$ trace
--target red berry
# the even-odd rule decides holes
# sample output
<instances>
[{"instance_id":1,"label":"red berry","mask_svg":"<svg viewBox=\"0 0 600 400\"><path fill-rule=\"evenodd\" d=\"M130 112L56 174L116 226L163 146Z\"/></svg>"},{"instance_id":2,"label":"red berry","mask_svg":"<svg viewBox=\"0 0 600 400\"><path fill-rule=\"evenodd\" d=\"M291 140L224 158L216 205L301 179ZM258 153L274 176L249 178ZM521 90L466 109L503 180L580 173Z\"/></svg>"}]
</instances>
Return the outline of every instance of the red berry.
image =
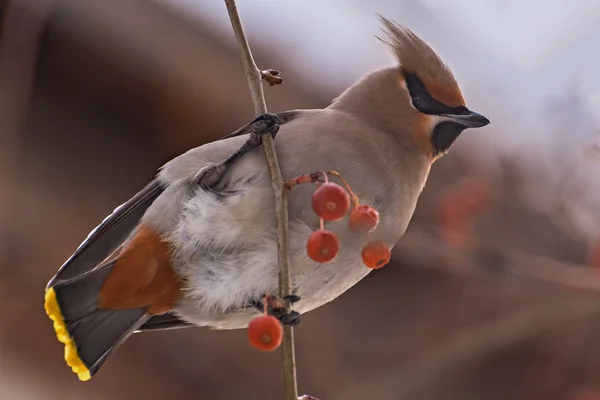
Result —
<instances>
[{"instance_id":1,"label":"red berry","mask_svg":"<svg viewBox=\"0 0 600 400\"><path fill-rule=\"evenodd\" d=\"M350 206L350 199L348 193L340 186L334 183L324 183L315 191L312 197L312 208L317 215L327 221L334 221L342 219L347 212Z\"/></svg>"},{"instance_id":2,"label":"red berry","mask_svg":"<svg viewBox=\"0 0 600 400\"><path fill-rule=\"evenodd\" d=\"M338 238L333 232L324 230L319 230L312 233L307 242L307 253L311 259L317 262L323 263L332 261L337 256L340 246Z\"/></svg>"},{"instance_id":3,"label":"red berry","mask_svg":"<svg viewBox=\"0 0 600 400\"><path fill-rule=\"evenodd\" d=\"M362 252L362 256L363 262L368 268L377 269L381 268L387 264L388 264L391 258L391 250L388 245L381 241L372 241L374 242L369 242L363 247Z\"/></svg>"},{"instance_id":4,"label":"red berry","mask_svg":"<svg viewBox=\"0 0 600 400\"><path fill-rule=\"evenodd\" d=\"M379 214L377 210L371 206L367 205L360 205L353 208L349 218L349 229L355 232L360 232L364 233L373 231L377 226L379 222Z\"/></svg>"},{"instance_id":5,"label":"red berry","mask_svg":"<svg viewBox=\"0 0 600 400\"><path fill-rule=\"evenodd\" d=\"M248 326L248 338L251 345L259 350L268 352L273 351L279 347L282 341L283 331L281 323L273 316L267 315L263 315L253 319Z\"/></svg>"}]
</instances>

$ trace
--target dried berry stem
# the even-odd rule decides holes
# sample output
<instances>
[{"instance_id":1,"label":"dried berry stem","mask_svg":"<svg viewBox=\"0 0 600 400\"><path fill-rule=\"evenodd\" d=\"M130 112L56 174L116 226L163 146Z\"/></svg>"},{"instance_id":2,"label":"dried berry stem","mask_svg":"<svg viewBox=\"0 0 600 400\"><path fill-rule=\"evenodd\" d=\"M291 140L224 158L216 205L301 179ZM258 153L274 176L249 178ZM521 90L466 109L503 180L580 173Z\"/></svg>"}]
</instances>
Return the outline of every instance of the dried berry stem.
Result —
<instances>
[{"instance_id":1,"label":"dried berry stem","mask_svg":"<svg viewBox=\"0 0 600 400\"><path fill-rule=\"evenodd\" d=\"M288 190L290 190L294 187L300 184L313 183L319 183L328 182L328 175L333 175L340 179L348 192L350 196L353 207L357 207L360 203L358 196L355 195L347 181L343 178L341 174L336 171L318 171L313 173L301 175L297 177L293 178L289 180L284 183L284 187ZM324 180L320 177L323 176Z\"/></svg>"},{"instance_id":2,"label":"dried berry stem","mask_svg":"<svg viewBox=\"0 0 600 400\"><path fill-rule=\"evenodd\" d=\"M268 300L270 296L270 294L265 294L262 299L263 307L263 311L264 315L267 315L268 313Z\"/></svg>"},{"instance_id":3,"label":"dried berry stem","mask_svg":"<svg viewBox=\"0 0 600 400\"><path fill-rule=\"evenodd\" d=\"M263 145L271 178L271 184L275 197L277 226L278 260L280 269L279 278L279 297L283 298L291 294L291 287L289 263L289 239L287 190L284 190L283 181L277 158L273 139L270 133L263 134ZM254 61L236 6L235 0L225 0L226 5L241 55L249 86L256 115L261 115L267 112L261 80L263 76ZM282 346L283 369L285 397L286 400L297 400L298 396L293 337L293 331L291 326L285 325ZM290 304L285 302L289 310Z\"/></svg>"},{"instance_id":4,"label":"dried berry stem","mask_svg":"<svg viewBox=\"0 0 600 400\"><path fill-rule=\"evenodd\" d=\"M289 180L284 183L284 187L288 190L292 190L292 188L296 186L301 184L314 183L320 183L325 182L321 180L322 171L318 171L310 174L304 174Z\"/></svg>"},{"instance_id":5,"label":"dried berry stem","mask_svg":"<svg viewBox=\"0 0 600 400\"><path fill-rule=\"evenodd\" d=\"M327 171L326 173L330 175L333 175L339 178L342 182L350 195L352 204L355 207L359 205L360 204L359 199L354 193L347 182L342 176L342 175L335 171Z\"/></svg>"}]
</instances>

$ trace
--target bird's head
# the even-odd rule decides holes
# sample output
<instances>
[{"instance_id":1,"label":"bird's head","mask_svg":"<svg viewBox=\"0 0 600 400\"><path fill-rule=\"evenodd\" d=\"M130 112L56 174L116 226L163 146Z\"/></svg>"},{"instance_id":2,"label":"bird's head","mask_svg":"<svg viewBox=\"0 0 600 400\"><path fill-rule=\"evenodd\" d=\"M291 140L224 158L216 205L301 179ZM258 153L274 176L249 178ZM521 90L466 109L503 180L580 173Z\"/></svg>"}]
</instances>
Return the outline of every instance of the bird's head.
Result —
<instances>
[{"instance_id":1,"label":"bird's head","mask_svg":"<svg viewBox=\"0 0 600 400\"><path fill-rule=\"evenodd\" d=\"M390 48L397 59L399 66L393 69L395 83L400 87L400 105L402 115L412 118L411 133L434 160L445 154L456 139L465 129L482 127L489 124L489 120L482 115L467 108L460 89L452 72L431 47L410 30L379 15L386 38L378 38Z\"/></svg>"}]
</instances>

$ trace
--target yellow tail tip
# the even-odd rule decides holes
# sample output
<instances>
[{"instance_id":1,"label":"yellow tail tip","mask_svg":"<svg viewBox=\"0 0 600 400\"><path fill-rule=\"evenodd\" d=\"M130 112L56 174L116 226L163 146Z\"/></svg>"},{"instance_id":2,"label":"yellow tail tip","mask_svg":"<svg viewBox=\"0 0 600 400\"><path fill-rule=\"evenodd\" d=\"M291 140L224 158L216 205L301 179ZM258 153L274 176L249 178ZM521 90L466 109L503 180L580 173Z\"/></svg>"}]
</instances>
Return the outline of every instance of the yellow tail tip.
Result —
<instances>
[{"instance_id":1,"label":"yellow tail tip","mask_svg":"<svg viewBox=\"0 0 600 400\"><path fill-rule=\"evenodd\" d=\"M68 366L71 367L72 371L78 375L79 380L86 381L91 378L90 372L78 355L77 348L74 342L68 333L64 319L56 298L56 294L53 287L50 287L45 294L45 300L44 307L47 315L53 322L53 326L58 340L65 345L65 360Z\"/></svg>"}]
</instances>

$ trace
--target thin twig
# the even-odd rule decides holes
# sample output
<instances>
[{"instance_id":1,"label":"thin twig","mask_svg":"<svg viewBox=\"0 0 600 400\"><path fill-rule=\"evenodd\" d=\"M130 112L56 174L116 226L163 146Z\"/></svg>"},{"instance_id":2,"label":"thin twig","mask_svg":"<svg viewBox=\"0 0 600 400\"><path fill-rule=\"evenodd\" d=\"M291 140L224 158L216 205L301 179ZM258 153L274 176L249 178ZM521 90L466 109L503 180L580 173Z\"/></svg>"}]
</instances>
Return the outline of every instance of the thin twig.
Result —
<instances>
[{"instance_id":1,"label":"thin twig","mask_svg":"<svg viewBox=\"0 0 600 400\"><path fill-rule=\"evenodd\" d=\"M291 287L289 261L288 201L287 196L288 191L283 189L283 181L277 158L273 139L270 133L265 133L263 137L263 145L271 178L271 184L275 198L275 208L277 223L278 260L280 269L279 278L279 295L281 299L291 294ZM257 116L267 113L261 79L266 75L256 67L237 9L235 0L225 0L229 15L241 54L255 110ZM285 324L282 345L283 368L285 400L298 400L298 395L295 362L293 328ZM289 301L285 301L289 312L290 305Z\"/></svg>"}]
</instances>

